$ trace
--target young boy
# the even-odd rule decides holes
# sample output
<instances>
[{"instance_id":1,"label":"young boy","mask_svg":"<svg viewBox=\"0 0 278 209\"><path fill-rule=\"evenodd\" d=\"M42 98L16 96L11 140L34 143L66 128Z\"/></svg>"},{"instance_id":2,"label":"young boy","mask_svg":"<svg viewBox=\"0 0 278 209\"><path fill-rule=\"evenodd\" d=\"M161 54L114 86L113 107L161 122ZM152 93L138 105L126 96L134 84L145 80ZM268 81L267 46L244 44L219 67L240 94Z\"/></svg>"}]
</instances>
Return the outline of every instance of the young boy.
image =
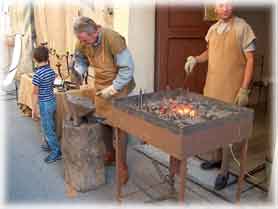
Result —
<instances>
[{"instance_id":1,"label":"young boy","mask_svg":"<svg viewBox=\"0 0 278 209\"><path fill-rule=\"evenodd\" d=\"M50 154L43 160L47 163L51 163L57 160L61 159L61 153L60 148L54 128L55 128L54 118L54 114L56 110L56 99L53 90L53 86L55 77L55 73L50 67L48 63L49 57L49 52L47 48L43 46L38 46L40 47L35 48L33 54L33 58L37 65L37 69L34 75L32 80L33 88L33 99L32 118L35 119L38 114L38 105L39 103L40 118L43 135L46 140L47 144L40 147L45 151L51 151Z\"/></svg>"}]
</instances>

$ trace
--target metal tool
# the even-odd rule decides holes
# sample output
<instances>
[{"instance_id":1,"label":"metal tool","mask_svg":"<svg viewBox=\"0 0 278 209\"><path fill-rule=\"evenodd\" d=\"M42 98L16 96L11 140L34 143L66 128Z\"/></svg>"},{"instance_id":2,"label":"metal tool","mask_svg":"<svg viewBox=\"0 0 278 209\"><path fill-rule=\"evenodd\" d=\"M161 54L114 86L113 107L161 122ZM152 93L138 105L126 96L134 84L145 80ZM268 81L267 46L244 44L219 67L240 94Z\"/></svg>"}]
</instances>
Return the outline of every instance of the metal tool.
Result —
<instances>
[{"instance_id":1,"label":"metal tool","mask_svg":"<svg viewBox=\"0 0 278 209\"><path fill-rule=\"evenodd\" d=\"M139 93L138 102L138 106L141 111L143 104L143 92L141 88L140 87Z\"/></svg>"}]
</instances>

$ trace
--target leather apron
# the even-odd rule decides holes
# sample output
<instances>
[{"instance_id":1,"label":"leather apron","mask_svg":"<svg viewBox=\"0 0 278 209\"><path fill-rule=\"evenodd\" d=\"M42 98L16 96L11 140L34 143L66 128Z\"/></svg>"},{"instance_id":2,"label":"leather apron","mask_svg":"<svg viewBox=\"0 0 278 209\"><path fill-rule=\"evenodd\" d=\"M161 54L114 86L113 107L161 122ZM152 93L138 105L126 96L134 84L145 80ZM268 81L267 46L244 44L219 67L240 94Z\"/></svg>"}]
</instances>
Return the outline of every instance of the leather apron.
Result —
<instances>
[{"instance_id":1,"label":"leather apron","mask_svg":"<svg viewBox=\"0 0 278 209\"><path fill-rule=\"evenodd\" d=\"M232 20L231 27L229 31L221 34L218 34L216 30L213 31L209 40L208 55L208 71L205 85L204 90L204 95L210 97L229 103L233 103L238 92L242 84L244 76L244 72L246 61L244 54L237 39L235 30L233 25L235 20Z\"/></svg>"},{"instance_id":2,"label":"leather apron","mask_svg":"<svg viewBox=\"0 0 278 209\"><path fill-rule=\"evenodd\" d=\"M213 31L209 40L208 53L208 71L205 85L204 90L204 95L213 98L226 102L230 103L234 103L235 98L242 84L246 62L244 54L237 39L235 30L233 25L234 21L232 19L230 31L220 34L218 34L216 30ZM215 151L211 152L202 155L205 159L220 160L222 159L222 153L220 148Z\"/></svg>"},{"instance_id":3,"label":"leather apron","mask_svg":"<svg viewBox=\"0 0 278 209\"><path fill-rule=\"evenodd\" d=\"M109 49L105 45L105 40L103 37L101 41L101 46L99 46L94 50L88 50L88 58L91 65L94 69L95 73L95 91L97 92L111 85L113 81L117 76L118 70L111 55ZM106 100L100 96L95 96L96 114L101 117L103 117L107 119L111 118L112 114L112 106L111 99ZM126 96L135 88L135 83L133 79L120 91L120 92L113 96L113 98L118 97Z\"/></svg>"}]
</instances>

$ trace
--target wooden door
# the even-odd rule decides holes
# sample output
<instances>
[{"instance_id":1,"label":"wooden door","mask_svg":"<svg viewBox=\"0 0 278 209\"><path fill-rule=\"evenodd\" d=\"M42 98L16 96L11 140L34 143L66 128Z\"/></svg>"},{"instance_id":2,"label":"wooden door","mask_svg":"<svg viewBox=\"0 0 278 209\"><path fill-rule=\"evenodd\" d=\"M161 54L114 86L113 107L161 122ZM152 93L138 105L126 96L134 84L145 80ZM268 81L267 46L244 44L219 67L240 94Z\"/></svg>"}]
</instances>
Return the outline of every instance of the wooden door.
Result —
<instances>
[{"instance_id":1,"label":"wooden door","mask_svg":"<svg viewBox=\"0 0 278 209\"><path fill-rule=\"evenodd\" d=\"M203 20L204 12L203 7L183 6L161 6L156 8L156 48L155 81L155 90L160 90L165 89L167 85L171 88L188 88L192 91L202 93L207 71L207 63L198 65L190 75L186 76L184 69L184 65L187 57L191 55L197 56L206 49L206 41L204 39L209 27L212 23Z\"/></svg>"}]
</instances>

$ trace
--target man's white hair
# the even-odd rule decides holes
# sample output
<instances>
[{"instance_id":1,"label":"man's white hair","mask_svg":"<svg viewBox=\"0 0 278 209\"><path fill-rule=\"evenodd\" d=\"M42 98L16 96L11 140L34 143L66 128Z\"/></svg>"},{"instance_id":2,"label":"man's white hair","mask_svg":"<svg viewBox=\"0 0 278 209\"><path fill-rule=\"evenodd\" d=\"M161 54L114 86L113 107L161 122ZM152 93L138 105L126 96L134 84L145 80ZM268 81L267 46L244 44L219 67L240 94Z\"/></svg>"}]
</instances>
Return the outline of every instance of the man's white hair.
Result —
<instances>
[{"instance_id":1,"label":"man's white hair","mask_svg":"<svg viewBox=\"0 0 278 209\"><path fill-rule=\"evenodd\" d=\"M74 26L73 24L74 33L77 34L82 32L91 33L96 31L98 27L98 26L91 18L83 16L79 16L74 19Z\"/></svg>"},{"instance_id":2,"label":"man's white hair","mask_svg":"<svg viewBox=\"0 0 278 209\"><path fill-rule=\"evenodd\" d=\"M233 4L233 0L215 0L215 5L224 4L224 3Z\"/></svg>"}]
</instances>

